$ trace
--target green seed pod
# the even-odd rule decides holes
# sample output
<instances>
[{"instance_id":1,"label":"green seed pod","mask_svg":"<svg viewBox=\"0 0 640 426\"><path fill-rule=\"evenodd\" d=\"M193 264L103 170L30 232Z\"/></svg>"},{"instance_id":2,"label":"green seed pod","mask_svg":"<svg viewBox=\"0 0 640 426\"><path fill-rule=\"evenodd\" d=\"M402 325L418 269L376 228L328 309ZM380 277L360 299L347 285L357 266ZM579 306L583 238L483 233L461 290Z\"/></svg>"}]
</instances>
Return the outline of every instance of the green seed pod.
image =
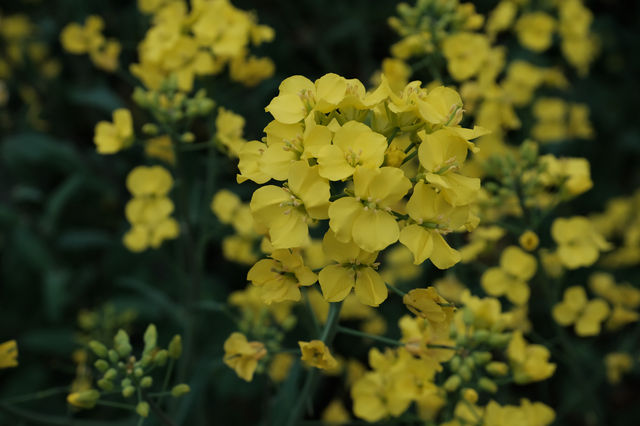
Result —
<instances>
[{"instance_id":1,"label":"green seed pod","mask_svg":"<svg viewBox=\"0 0 640 426\"><path fill-rule=\"evenodd\" d=\"M494 393L498 391L498 387L495 382L494 382L490 379L486 377L481 377L478 381L478 387L490 393Z\"/></svg>"},{"instance_id":2,"label":"green seed pod","mask_svg":"<svg viewBox=\"0 0 640 426\"><path fill-rule=\"evenodd\" d=\"M94 366L99 371L104 373L109 367L109 363L105 360L104 359L100 359L95 361Z\"/></svg>"},{"instance_id":3,"label":"green seed pod","mask_svg":"<svg viewBox=\"0 0 640 426\"><path fill-rule=\"evenodd\" d=\"M443 385L444 389L449 392L453 392L457 390L461 383L461 379L460 376L456 375L452 375L447 379Z\"/></svg>"},{"instance_id":4,"label":"green seed pod","mask_svg":"<svg viewBox=\"0 0 640 426\"><path fill-rule=\"evenodd\" d=\"M140 381L140 386L143 388L148 388L152 386L153 382L153 381L152 377L148 376L144 376Z\"/></svg>"},{"instance_id":5,"label":"green seed pod","mask_svg":"<svg viewBox=\"0 0 640 426\"><path fill-rule=\"evenodd\" d=\"M175 386L174 386L171 391L172 396L177 398L189 392L190 392L190 387L186 384L179 384Z\"/></svg>"},{"instance_id":6,"label":"green seed pod","mask_svg":"<svg viewBox=\"0 0 640 426\"><path fill-rule=\"evenodd\" d=\"M168 354L171 358L175 359L179 359L182 353L182 347L181 336L179 335L175 335L169 344L168 349Z\"/></svg>"},{"instance_id":7,"label":"green seed pod","mask_svg":"<svg viewBox=\"0 0 640 426\"><path fill-rule=\"evenodd\" d=\"M145 418L148 417L150 408L148 403L146 402L139 402L137 406L136 407L136 413L140 416Z\"/></svg>"},{"instance_id":8,"label":"green seed pod","mask_svg":"<svg viewBox=\"0 0 640 426\"><path fill-rule=\"evenodd\" d=\"M133 386L125 386L122 391L122 395L124 398L128 398L134 395L136 388Z\"/></svg>"},{"instance_id":9,"label":"green seed pod","mask_svg":"<svg viewBox=\"0 0 640 426\"><path fill-rule=\"evenodd\" d=\"M108 354L108 351L105 345L99 342L94 340L95 341L90 341L89 344L90 349L94 352L94 354L100 358L106 358Z\"/></svg>"}]
</instances>

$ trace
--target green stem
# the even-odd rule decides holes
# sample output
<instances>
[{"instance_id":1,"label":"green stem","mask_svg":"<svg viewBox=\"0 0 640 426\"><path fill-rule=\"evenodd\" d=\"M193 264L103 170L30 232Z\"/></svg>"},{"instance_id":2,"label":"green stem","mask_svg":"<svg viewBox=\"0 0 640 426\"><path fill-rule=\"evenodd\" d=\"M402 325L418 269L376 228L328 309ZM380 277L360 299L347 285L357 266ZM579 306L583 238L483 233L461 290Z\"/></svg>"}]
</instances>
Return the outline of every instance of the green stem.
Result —
<instances>
[{"instance_id":1,"label":"green stem","mask_svg":"<svg viewBox=\"0 0 640 426\"><path fill-rule=\"evenodd\" d=\"M391 145L390 144L397 135L398 134L400 129L397 127L395 127L387 139L387 145Z\"/></svg>"},{"instance_id":2,"label":"green stem","mask_svg":"<svg viewBox=\"0 0 640 426\"><path fill-rule=\"evenodd\" d=\"M371 334L357 330L346 327L338 326L338 332L353 335L359 337L380 341L380 342L395 346L402 346L405 344L397 340Z\"/></svg>"},{"instance_id":3,"label":"green stem","mask_svg":"<svg viewBox=\"0 0 640 426\"><path fill-rule=\"evenodd\" d=\"M388 283L386 283L386 286L395 293L402 297L403 297L407 294L405 292L392 285Z\"/></svg>"},{"instance_id":4,"label":"green stem","mask_svg":"<svg viewBox=\"0 0 640 426\"><path fill-rule=\"evenodd\" d=\"M170 379L173 369L175 362L174 358L170 358L169 361L167 369L163 382L162 390L159 396L158 400L158 404L162 404L163 396L167 393L166 391L168 388Z\"/></svg>"},{"instance_id":5,"label":"green stem","mask_svg":"<svg viewBox=\"0 0 640 426\"><path fill-rule=\"evenodd\" d=\"M68 385L63 387L58 387L44 390L29 394L21 395L13 397L8 398L1 401L0 400L0 404L13 404L25 402L45 398L62 393L66 393L69 392L70 388Z\"/></svg>"},{"instance_id":6,"label":"green stem","mask_svg":"<svg viewBox=\"0 0 640 426\"><path fill-rule=\"evenodd\" d=\"M114 401L101 400L97 400L96 403L98 405L122 409L126 410L135 411L135 406L134 406L130 404L122 403Z\"/></svg>"},{"instance_id":7,"label":"green stem","mask_svg":"<svg viewBox=\"0 0 640 426\"><path fill-rule=\"evenodd\" d=\"M312 397L314 386L317 379L318 370L312 367L308 372L303 387L295 404L290 413L286 426L296 426L303 414L303 408L307 405L307 401ZM338 330L339 316L342 305L342 302L330 303L329 314L320 338L327 346L330 346Z\"/></svg>"},{"instance_id":8,"label":"green stem","mask_svg":"<svg viewBox=\"0 0 640 426\"><path fill-rule=\"evenodd\" d=\"M418 151L417 149L410 153L406 158L405 156L405 158L401 164L405 164L406 163L412 159L417 155Z\"/></svg>"}]
</instances>

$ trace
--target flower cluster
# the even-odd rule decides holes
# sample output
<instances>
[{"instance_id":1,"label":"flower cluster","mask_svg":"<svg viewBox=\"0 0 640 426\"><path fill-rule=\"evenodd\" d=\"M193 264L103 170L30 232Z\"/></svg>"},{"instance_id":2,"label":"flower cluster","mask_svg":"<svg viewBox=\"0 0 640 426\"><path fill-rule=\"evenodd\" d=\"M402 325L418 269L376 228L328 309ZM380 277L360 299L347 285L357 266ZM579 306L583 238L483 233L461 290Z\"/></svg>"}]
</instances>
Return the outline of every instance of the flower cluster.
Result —
<instances>
[{"instance_id":1,"label":"flower cluster","mask_svg":"<svg viewBox=\"0 0 640 426\"><path fill-rule=\"evenodd\" d=\"M266 269L256 264L248 278L257 285L272 282L265 290L265 300L300 300L299 286L313 284L317 277L297 270L303 267L302 258L290 251L311 244L310 228L327 219L329 227L323 239L324 252L334 263L323 268L318 277L325 299L333 302L343 300L354 287L357 297L364 303L375 307L387 298L385 282L376 271L378 253L398 241L410 249L417 265L429 259L440 269L450 268L461 259L459 253L450 247L443 236L451 232L474 228L476 221L469 207L474 202L480 186L479 180L465 176L460 171L473 144L468 141L485 133L482 128L466 129L459 126L462 116L462 101L454 90L444 87L424 90L417 81L407 85L401 93L394 92L385 80L374 90L367 92L361 82L329 73L314 82L298 75L282 81L279 94L265 109L275 118L265 129L264 141L252 141L245 144L239 154L239 182L250 180L262 185L270 180L285 181L282 185L265 185L254 192L250 205L256 224L266 229L275 264Z\"/></svg>"},{"instance_id":2,"label":"flower cluster","mask_svg":"<svg viewBox=\"0 0 640 426\"><path fill-rule=\"evenodd\" d=\"M127 203L125 211L126 216L132 227L123 237L123 242L128 249L135 252L140 252L150 248L157 248L166 240L176 238L179 234L179 224L171 215L175 206L168 195L173 185L173 179L168 171L160 166L147 167L143 166L138 166L130 172L127 178L127 188L134 197Z\"/></svg>"},{"instance_id":3,"label":"flower cluster","mask_svg":"<svg viewBox=\"0 0 640 426\"><path fill-rule=\"evenodd\" d=\"M159 87L165 79L171 75L176 76L180 90L187 92L192 90L194 77L220 74L228 64L230 79L252 87L274 73L274 63L268 58L258 58L250 55L249 50L250 46L270 41L274 38L274 30L267 26L257 24L257 18L252 14L236 8L227 0L208 0L150 1L140 0L138 4L141 12L151 15L152 24L138 48L139 63L131 65L131 72L149 88L154 89Z\"/></svg>"},{"instance_id":4,"label":"flower cluster","mask_svg":"<svg viewBox=\"0 0 640 426\"><path fill-rule=\"evenodd\" d=\"M119 65L118 58L121 51L121 45L116 39L106 39L103 34L105 24L103 19L97 15L91 15L86 18L83 26L77 23L70 23L64 27L60 35L60 40L64 49L70 53L78 55L84 54L88 54L91 60L95 66L105 71L112 72L116 71Z\"/></svg>"}]
</instances>

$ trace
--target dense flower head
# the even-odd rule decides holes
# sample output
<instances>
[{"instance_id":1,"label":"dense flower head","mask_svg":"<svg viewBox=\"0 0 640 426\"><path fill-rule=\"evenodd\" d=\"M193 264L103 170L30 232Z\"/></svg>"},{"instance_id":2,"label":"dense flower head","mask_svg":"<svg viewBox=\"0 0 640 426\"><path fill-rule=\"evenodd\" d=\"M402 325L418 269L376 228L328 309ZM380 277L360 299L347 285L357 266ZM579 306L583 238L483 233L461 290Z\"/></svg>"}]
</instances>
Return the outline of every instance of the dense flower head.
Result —
<instances>
[{"instance_id":1,"label":"dense flower head","mask_svg":"<svg viewBox=\"0 0 640 426\"><path fill-rule=\"evenodd\" d=\"M252 86L271 76L274 71L273 62L267 58L257 58L249 55L249 48L274 39L274 32L272 28L258 24L255 15L234 7L229 0L180 0L168 2L139 2L140 11L152 15L152 24L138 48L139 62L131 66L131 72L140 79L148 88L157 88L166 77L172 74L177 75L179 88L184 91L191 91L195 76L215 75L222 72L228 65L231 79Z\"/></svg>"},{"instance_id":2,"label":"dense flower head","mask_svg":"<svg viewBox=\"0 0 640 426\"><path fill-rule=\"evenodd\" d=\"M318 275L323 294L327 301L342 301L353 287L360 302L376 307L388 296L385 283L377 272L376 254L399 241L410 249L418 266L428 258L441 269L449 268L460 260L459 254L449 246L443 235L473 228L477 222L470 208L480 187L479 179L466 177L461 170L470 150L476 150L471 140L487 132L481 128L466 129L460 126L463 113L461 99L455 90L442 86L427 90L417 81L409 83L400 91L394 92L384 75L377 87L368 92L360 81L330 73L313 82L302 76L289 77L279 86L279 94L265 108L275 119L266 126L264 140L245 142L238 154L239 182L250 180L262 185L272 180L285 182L261 186L253 194L250 206L256 223L264 228L272 249L295 249L310 246L312 228L328 225L330 230L324 237L324 254L339 263L326 266Z\"/></svg>"}]
</instances>

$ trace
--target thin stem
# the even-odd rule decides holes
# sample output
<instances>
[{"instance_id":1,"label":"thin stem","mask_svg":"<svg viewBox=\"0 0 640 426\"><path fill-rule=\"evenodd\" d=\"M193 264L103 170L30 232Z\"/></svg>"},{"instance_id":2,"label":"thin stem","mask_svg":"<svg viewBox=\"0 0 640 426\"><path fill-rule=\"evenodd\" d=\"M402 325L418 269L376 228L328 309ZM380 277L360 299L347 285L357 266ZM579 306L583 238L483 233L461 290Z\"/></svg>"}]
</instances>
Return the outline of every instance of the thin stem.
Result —
<instances>
[{"instance_id":1,"label":"thin stem","mask_svg":"<svg viewBox=\"0 0 640 426\"><path fill-rule=\"evenodd\" d=\"M96 403L98 405L122 409L126 410L135 411L135 406L134 406L130 404L122 403L114 401L101 400L97 400Z\"/></svg>"},{"instance_id":2,"label":"thin stem","mask_svg":"<svg viewBox=\"0 0 640 426\"><path fill-rule=\"evenodd\" d=\"M405 292L392 285L388 283L386 283L386 286L395 293L401 296L402 297L403 297L407 294Z\"/></svg>"},{"instance_id":3,"label":"thin stem","mask_svg":"<svg viewBox=\"0 0 640 426\"><path fill-rule=\"evenodd\" d=\"M40 399L46 398L57 394L69 392L70 388L68 385L63 387L58 387L44 390L32 393L8 398L1 401L0 400L0 404L13 404L25 402Z\"/></svg>"},{"instance_id":4,"label":"thin stem","mask_svg":"<svg viewBox=\"0 0 640 426\"><path fill-rule=\"evenodd\" d=\"M391 345L398 346L402 346L405 344L397 340L371 334L357 330L346 327L338 326L338 332L353 335L358 337L367 338Z\"/></svg>"},{"instance_id":5,"label":"thin stem","mask_svg":"<svg viewBox=\"0 0 640 426\"><path fill-rule=\"evenodd\" d=\"M175 362L174 358L170 358L166 373L163 382L162 390L160 396L159 394L158 404L162 404L163 397L169 385L170 378L172 373Z\"/></svg>"},{"instance_id":6,"label":"thin stem","mask_svg":"<svg viewBox=\"0 0 640 426\"><path fill-rule=\"evenodd\" d=\"M418 151L419 150L415 150L412 152L406 157L405 158L401 164L405 164L406 163L412 159L417 155Z\"/></svg>"},{"instance_id":7,"label":"thin stem","mask_svg":"<svg viewBox=\"0 0 640 426\"><path fill-rule=\"evenodd\" d=\"M303 413L303 410L312 396L315 383L317 379L318 370L313 368L308 371L303 387L286 423L287 426L293 426L297 425ZM332 342L338 330L339 315L342 306L342 302L330 303L328 317L321 335L320 340L329 346Z\"/></svg>"},{"instance_id":8,"label":"thin stem","mask_svg":"<svg viewBox=\"0 0 640 426\"><path fill-rule=\"evenodd\" d=\"M387 139L387 144L390 145L390 144L397 135L399 133L400 129L397 127L395 127Z\"/></svg>"},{"instance_id":9,"label":"thin stem","mask_svg":"<svg viewBox=\"0 0 640 426\"><path fill-rule=\"evenodd\" d=\"M158 418L163 425L167 426L176 426L172 419L169 418L151 398L147 394L143 394L145 400L149 405L151 409Z\"/></svg>"}]
</instances>

